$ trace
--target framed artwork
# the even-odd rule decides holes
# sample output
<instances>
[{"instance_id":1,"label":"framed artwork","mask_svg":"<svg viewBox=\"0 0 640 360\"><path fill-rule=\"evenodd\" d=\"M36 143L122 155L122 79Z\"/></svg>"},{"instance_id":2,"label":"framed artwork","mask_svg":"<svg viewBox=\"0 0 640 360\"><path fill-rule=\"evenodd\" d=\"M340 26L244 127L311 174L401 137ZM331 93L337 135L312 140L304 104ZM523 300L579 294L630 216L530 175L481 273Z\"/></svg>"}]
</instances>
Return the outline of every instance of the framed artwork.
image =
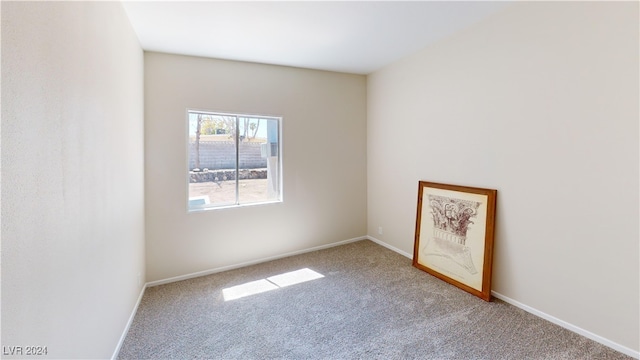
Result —
<instances>
[{"instance_id":1,"label":"framed artwork","mask_svg":"<svg viewBox=\"0 0 640 360\"><path fill-rule=\"evenodd\" d=\"M418 192L417 214L413 262L413 266L481 298L486 301L490 301L496 203L497 190L435 183L420 180Z\"/></svg>"}]
</instances>

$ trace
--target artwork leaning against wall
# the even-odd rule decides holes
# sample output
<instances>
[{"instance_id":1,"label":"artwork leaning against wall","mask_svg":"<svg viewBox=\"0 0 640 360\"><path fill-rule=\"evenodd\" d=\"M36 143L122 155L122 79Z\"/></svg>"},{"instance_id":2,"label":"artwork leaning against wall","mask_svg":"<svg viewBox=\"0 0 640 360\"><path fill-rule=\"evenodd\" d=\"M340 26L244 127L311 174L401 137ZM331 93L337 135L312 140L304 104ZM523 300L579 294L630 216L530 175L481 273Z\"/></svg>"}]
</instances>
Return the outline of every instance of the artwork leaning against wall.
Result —
<instances>
[{"instance_id":1,"label":"artwork leaning against wall","mask_svg":"<svg viewBox=\"0 0 640 360\"><path fill-rule=\"evenodd\" d=\"M281 117L219 113L202 111L187 110L188 130L188 210L193 211L282 201L281 160Z\"/></svg>"}]
</instances>

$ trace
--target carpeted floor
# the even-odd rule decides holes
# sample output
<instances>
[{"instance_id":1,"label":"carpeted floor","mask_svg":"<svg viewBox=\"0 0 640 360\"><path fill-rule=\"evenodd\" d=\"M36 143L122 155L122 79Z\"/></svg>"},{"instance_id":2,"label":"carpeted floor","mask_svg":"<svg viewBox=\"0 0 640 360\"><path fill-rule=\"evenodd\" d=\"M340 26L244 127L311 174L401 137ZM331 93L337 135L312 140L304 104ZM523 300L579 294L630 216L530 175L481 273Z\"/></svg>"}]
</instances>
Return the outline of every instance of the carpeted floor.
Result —
<instances>
[{"instance_id":1,"label":"carpeted floor","mask_svg":"<svg viewBox=\"0 0 640 360\"><path fill-rule=\"evenodd\" d=\"M341 246L202 277L154 287L147 289L119 355L120 359L633 359L625 355L496 299L488 303L412 267L410 260L370 241L365 240ZM281 280L272 276L308 268L324 277L283 287ZM231 295L225 289L250 282L254 288L262 286L275 288L269 291L225 301Z\"/></svg>"}]
</instances>

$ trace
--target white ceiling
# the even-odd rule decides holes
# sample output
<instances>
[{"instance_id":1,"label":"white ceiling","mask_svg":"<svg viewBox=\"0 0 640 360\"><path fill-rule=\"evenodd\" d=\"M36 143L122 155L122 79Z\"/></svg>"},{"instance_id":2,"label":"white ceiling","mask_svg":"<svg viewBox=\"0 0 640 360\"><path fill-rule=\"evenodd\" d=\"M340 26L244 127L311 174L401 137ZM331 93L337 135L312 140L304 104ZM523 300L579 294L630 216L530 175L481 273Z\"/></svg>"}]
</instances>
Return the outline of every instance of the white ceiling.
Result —
<instances>
[{"instance_id":1,"label":"white ceiling","mask_svg":"<svg viewBox=\"0 0 640 360\"><path fill-rule=\"evenodd\" d=\"M143 49L152 51L281 65L362 74L368 74L388 64L415 52L504 8L509 2L414 1L410 2L351 1L347 2L312 1L288 2L222 2L218 1L176 2L153 1L131 2L124 0L123 4Z\"/></svg>"}]
</instances>

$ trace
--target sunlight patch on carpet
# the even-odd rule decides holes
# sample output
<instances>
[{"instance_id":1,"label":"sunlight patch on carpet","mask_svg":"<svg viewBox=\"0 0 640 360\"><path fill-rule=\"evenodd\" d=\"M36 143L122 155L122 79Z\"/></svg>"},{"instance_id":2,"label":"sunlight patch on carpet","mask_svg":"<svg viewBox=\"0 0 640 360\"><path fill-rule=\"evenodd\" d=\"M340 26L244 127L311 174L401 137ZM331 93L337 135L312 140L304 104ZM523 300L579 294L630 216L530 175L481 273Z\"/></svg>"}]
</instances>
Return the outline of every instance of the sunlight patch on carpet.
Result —
<instances>
[{"instance_id":1,"label":"sunlight patch on carpet","mask_svg":"<svg viewBox=\"0 0 640 360\"><path fill-rule=\"evenodd\" d=\"M273 290L284 287L322 278L325 276L308 268L304 268L302 269L293 271L277 275L264 279L253 281L227 288L222 290L223 296L225 301L228 301Z\"/></svg>"}]
</instances>

